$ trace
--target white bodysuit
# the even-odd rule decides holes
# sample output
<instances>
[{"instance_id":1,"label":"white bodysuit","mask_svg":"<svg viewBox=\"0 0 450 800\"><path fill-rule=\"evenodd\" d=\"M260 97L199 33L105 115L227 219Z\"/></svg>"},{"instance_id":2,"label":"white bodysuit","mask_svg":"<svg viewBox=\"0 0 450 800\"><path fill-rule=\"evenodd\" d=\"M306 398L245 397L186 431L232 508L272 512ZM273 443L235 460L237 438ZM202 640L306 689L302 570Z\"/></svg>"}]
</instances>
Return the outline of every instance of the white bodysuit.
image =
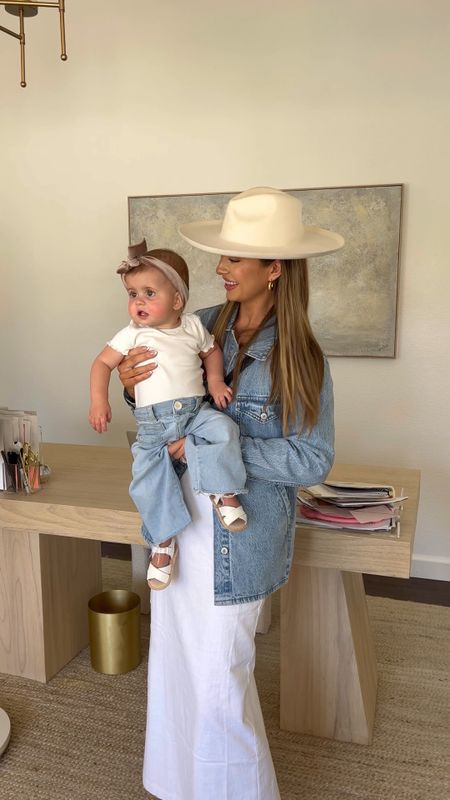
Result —
<instances>
[{"instance_id":1,"label":"white bodysuit","mask_svg":"<svg viewBox=\"0 0 450 800\"><path fill-rule=\"evenodd\" d=\"M167 329L160 329L152 327L140 327L131 321L128 326L117 333L107 344L125 356L132 347L146 346L157 351L155 360L159 367L153 371L150 378L136 385L135 390L136 407L142 407L183 397L203 396L205 392L203 381L202 362L198 353L210 350L214 344L214 338L203 325L197 314L187 313L182 315L181 323L177 328Z\"/></svg>"}]
</instances>

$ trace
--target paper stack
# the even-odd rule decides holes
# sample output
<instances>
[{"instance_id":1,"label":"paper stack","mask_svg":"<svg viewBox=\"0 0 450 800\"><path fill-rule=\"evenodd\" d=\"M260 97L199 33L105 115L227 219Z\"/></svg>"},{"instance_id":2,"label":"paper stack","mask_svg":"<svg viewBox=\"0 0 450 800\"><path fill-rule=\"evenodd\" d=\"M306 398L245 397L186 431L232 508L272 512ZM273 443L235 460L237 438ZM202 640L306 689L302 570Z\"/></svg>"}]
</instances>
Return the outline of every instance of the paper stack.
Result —
<instances>
[{"instance_id":1,"label":"paper stack","mask_svg":"<svg viewBox=\"0 0 450 800\"><path fill-rule=\"evenodd\" d=\"M408 498L402 493L396 497L394 487L375 484L328 481L298 491L297 523L333 529L367 533L389 531L395 528L399 529L399 521L402 502Z\"/></svg>"}]
</instances>

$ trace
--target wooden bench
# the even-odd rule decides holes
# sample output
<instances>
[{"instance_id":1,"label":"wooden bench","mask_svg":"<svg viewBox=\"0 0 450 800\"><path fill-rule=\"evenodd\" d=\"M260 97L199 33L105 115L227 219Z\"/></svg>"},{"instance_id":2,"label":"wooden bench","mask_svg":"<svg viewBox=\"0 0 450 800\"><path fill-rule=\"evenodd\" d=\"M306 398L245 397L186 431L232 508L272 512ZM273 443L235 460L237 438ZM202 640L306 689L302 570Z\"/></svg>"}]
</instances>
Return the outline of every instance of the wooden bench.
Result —
<instances>
[{"instance_id":1,"label":"wooden bench","mask_svg":"<svg viewBox=\"0 0 450 800\"><path fill-rule=\"evenodd\" d=\"M128 495L131 458L129 449L76 445L46 444L43 457L53 470L51 480L35 495L0 493L0 672L46 682L88 644L87 601L101 589L101 541L142 544L139 518ZM403 487L409 497L403 513L400 538L390 534L354 534L301 526L297 530L291 580L281 591L281 689L280 716L281 728L360 743L370 743L373 728L377 682L376 663L361 573L409 577L419 491L419 471L403 469L336 465L331 474L335 479L371 481Z\"/></svg>"}]
</instances>

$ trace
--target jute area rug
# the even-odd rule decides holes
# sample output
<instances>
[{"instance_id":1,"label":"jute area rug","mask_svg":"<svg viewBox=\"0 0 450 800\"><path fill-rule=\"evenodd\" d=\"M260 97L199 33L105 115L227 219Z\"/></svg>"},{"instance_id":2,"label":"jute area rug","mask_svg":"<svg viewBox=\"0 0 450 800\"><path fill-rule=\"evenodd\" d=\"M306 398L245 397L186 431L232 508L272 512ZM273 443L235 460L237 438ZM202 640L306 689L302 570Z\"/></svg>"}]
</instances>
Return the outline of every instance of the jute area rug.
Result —
<instances>
[{"instance_id":1,"label":"jute area rug","mask_svg":"<svg viewBox=\"0 0 450 800\"><path fill-rule=\"evenodd\" d=\"M257 637L257 680L282 800L446 800L450 797L450 608L368 597L369 609L375 636L379 673L378 705L373 746L366 747L284 732L278 729L278 678L279 632L277 601L270 634ZM146 653L148 645L148 617L142 616L142 663L135 671L119 676L105 676L92 671L87 648L46 685L19 678L0 676L0 704L12 720L12 738L8 749L0 761L0 800L149 800L141 784L146 704ZM130 580L130 563L104 558L104 588L127 588Z\"/></svg>"}]
</instances>

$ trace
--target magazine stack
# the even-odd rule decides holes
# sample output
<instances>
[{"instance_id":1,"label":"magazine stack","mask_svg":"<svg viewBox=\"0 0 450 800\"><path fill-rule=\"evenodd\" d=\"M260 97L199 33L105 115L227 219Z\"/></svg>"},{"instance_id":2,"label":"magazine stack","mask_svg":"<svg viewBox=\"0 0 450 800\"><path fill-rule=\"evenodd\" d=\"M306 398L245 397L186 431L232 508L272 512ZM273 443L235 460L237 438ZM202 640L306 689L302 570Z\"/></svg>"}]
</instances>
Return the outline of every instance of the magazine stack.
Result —
<instances>
[{"instance_id":1,"label":"magazine stack","mask_svg":"<svg viewBox=\"0 0 450 800\"><path fill-rule=\"evenodd\" d=\"M407 498L402 492L396 496L394 487L375 484L328 481L298 491L297 524L347 531L370 533L375 532L390 532L394 530L399 534L400 515L402 504Z\"/></svg>"}]
</instances>

